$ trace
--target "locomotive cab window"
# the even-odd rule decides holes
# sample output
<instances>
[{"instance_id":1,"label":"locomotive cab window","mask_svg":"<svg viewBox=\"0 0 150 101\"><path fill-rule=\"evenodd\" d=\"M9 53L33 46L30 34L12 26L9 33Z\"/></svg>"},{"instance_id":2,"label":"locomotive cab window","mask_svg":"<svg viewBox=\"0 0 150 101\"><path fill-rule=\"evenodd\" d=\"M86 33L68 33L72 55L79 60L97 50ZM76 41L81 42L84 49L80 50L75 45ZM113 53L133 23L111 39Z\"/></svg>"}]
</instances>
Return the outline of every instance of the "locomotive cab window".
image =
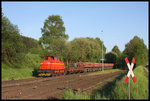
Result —
<instances>
[{"instance_id":1,"label":"locomotive cab window","mask_svg":"<svg viewBox=\"0 0 150 101\"><path fill-rule=\"evenodd\" d=\"M48 60L48 57L45 57L45 60Z\"/></svg>"},{"instance_id":2,"label":"locomotive cab window","mask_svg":"<svg viewBox=\"0 0 150 101\"><path fill-rule=\"evenodd\" d=\"M58 58L56 56L56 60L58 63Z\"/></svg>"},{"instance_id":3,"label":"locomotive cab window","mask_svg":"<svg viewBox=\"0 0 150 101\"><path fill-rule=\"evenodd\" d=\"M54 58L55 57L51 56L51 60L54 60Z\"/></svg>"}]
</instances>

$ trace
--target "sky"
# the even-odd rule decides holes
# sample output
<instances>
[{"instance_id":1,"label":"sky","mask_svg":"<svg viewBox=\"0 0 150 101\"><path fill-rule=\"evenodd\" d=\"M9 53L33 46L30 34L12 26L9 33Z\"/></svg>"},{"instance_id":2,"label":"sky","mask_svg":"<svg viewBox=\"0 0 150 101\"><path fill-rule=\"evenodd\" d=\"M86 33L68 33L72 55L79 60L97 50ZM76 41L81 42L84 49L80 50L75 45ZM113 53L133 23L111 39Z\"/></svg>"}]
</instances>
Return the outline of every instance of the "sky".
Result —
<instances>
[{"instance_id":1,"label":"sky","mask_svg":"<svg viewBox=\"0 0 150 101\"><path fill-rule=\"evenodd\" d=\"M75 38L86 37L99 38L103 41L106 48L106 52L110 52L115 45L117 45L122 52L125 48L125 44L126 44L135 36L137 36L144 40L144 42L148 49L149 40L148 25L149 27L148 10L148 6L149 8L148 2L93 2L66 2L68 1L62 2L22 2L24 1L18 2L6 2L2 1L1 4L2 11L6 17L10 20L12 24L17 25L20 31L21 35L33 38L37 40L42 36L41 29L44 25L44 21L49 17L47 16L56 15L60 15L64 23L64 27L66 28L66 33L69 37L68 41L72 41Z\"/></svg>"}]
</instances>

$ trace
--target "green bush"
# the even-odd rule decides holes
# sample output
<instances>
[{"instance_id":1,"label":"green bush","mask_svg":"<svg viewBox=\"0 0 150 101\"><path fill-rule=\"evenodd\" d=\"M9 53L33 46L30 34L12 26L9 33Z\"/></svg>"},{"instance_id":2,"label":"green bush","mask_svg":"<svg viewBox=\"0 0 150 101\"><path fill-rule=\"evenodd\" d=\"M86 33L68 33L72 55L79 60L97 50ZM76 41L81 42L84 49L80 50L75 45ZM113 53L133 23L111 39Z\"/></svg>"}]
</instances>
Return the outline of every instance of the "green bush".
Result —
<instances>
[{"instance_id":1,"label":"green bush","mask_svg":"<svg viewBox=\"0 0 150 101\"><path fill-rule=\"evenodd\" d=\"M125 46L125 50L124 48L123 54L127 55L127 56L130 62L131 61L132 61L133 56L136 60L136 66L142 65L146 65L148 62L149 58L148 54L148 50L145 44L144 45L144 40L138 37L139 36L134 36L134 38L128 42Z\"/></svg>"}]
</instances>

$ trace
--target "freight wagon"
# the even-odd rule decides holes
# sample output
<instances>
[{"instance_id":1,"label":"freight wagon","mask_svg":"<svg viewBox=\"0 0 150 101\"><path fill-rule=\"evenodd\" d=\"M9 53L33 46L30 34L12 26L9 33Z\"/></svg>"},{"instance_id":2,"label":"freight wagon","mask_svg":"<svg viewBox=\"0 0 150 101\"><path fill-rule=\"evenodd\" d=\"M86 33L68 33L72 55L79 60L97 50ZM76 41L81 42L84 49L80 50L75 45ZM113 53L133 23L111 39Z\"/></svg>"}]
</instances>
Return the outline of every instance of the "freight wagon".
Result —
<instances>
[{"instance_id":1,"label":"freight wagon","mask_svg":"<svg viewBox=\"0 0 150 101\"><path fill-rule=\"evenodd\" d=\"M63 62L61 61L60 60L58 57L50 56L45 56L42 62L41 63L40 69L38 69L38 76L49 76L64 75L70 73L68 74L75 73L91 72L97 71L101 71L102 69L102 65L101 63L97 63L83 62L79 62L72 64L72 66L66 68ZM104 66L104 70L111 69L113 69L114 64L109 63L105 63L103 64Z\"/></svg>"},{"instance_id":2,"label":"freight wagon","mask_svg":"<svg viewBox=\"0 0 150 101\"><path fill-rule=\"evenodd\" d=\"M102 69L102 63L97 63L83 62L76 62L78 63L74 63L73 67L71 67L67 68L67 72L70 73L76 73L80 72L80 73L84 72L88 72L101 71ZM114 65L115 64L108 63L104 63L104 70L113 69Z\"/></svg>"}]
</instances>

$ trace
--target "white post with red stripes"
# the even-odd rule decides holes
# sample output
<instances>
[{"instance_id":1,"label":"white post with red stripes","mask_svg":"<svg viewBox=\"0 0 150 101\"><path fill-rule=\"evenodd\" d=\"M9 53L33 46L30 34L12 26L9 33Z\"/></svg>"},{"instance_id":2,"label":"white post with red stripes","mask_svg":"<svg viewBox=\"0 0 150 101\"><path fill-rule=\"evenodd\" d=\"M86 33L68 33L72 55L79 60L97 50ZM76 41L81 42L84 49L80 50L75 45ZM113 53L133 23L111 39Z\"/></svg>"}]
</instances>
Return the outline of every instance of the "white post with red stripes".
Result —
<instances>
[{"instance_id":1,"label":"white post with red stripes","mask_svg":"<svg viewBox=\"0 0 150 101\"><path fill-rule=\"evenodd\" d=\"M128 82L128 98L130 101L130 75L131 75L134 82L135 84L136 80L136 79L132 70L135 62L135 58L133 58L131 65L130 67L130 65L127 57L126 56L125 60L127 64L129 70L127 76L125 80L125 84L126 83ZM128 81L129 79L129 82Z\"/></svg>"},{"instance_id":2,"label":"white post with red stripes","mask_svg":"<svg viewBox=\"0 0 150 101\"><path fill-rule=\"evenodd\" d=\"M126 56L125 60L127 64L129 71L125 80L126 84L130 76L131 75L134 82L135 84L136 80L136 79L132 70L135 62L135 58L133 58L131 65L130 67L130 65L127 57Z\"/></svg>"}]
</instances>

